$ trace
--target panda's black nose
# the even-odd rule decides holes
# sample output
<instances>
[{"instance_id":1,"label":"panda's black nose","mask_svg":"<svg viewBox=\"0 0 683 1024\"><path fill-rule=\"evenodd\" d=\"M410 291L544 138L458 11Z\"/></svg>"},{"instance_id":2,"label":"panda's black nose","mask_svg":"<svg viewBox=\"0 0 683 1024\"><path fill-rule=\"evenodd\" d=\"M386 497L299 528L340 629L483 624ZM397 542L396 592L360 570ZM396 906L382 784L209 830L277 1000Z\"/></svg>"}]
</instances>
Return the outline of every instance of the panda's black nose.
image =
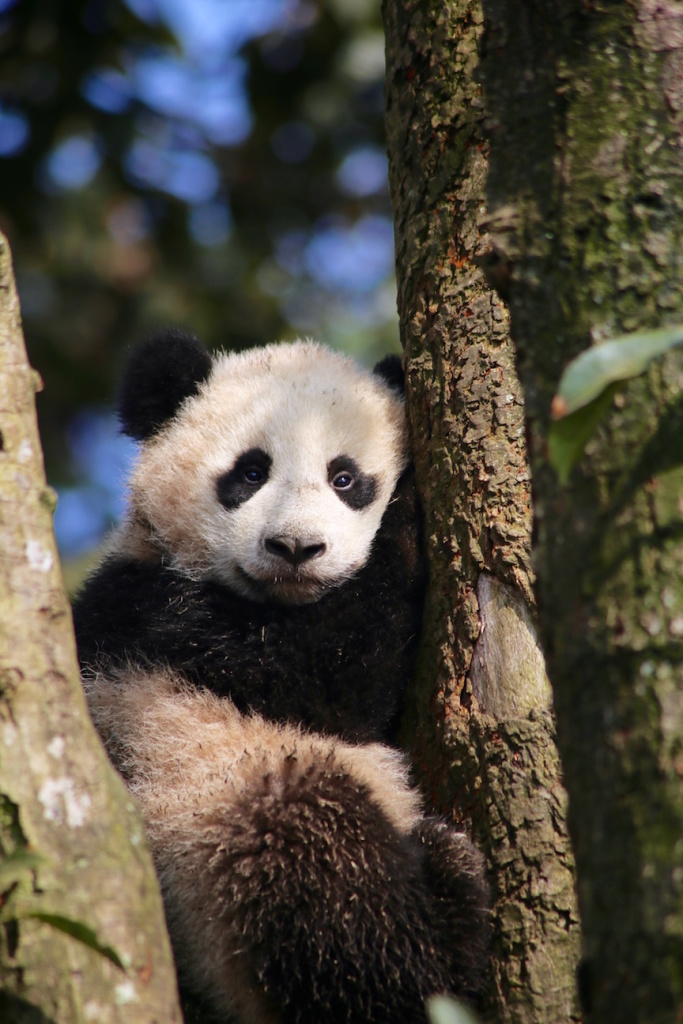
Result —
<instances>
[{"instance_id":1,"label":"panda's black nose","mask_svg":"<svg viewBox=\"0 0 683 1024\"><path fill-rule=\"evenodd\" d=\"M299 538L287 536L265 538L264 545L268 552L292 565L297 566L322 555L327 547L324 543L303 541Z\"/></svg>"}]
</instances>

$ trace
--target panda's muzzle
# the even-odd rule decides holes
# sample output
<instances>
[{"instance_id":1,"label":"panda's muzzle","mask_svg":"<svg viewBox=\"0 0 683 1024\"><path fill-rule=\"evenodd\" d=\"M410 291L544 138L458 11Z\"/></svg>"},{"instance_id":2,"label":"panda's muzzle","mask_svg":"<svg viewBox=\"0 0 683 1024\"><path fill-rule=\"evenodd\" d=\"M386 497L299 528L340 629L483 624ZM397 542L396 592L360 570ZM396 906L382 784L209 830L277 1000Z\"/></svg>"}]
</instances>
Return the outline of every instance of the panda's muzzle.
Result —
<instances>
[{"instance_id":1,"label":"panda's muzzle","mask_svg":"<svg viewBox=\"0 0 683 1024\"><path fill-rule=\"evenodd\" d=\"M302 540L301 538L282 535L281 536L266 538L264 542L265 551L292 566L297 567L323 555L326 549L326 544L318 541Z\"/></svg>"}]
</instances>

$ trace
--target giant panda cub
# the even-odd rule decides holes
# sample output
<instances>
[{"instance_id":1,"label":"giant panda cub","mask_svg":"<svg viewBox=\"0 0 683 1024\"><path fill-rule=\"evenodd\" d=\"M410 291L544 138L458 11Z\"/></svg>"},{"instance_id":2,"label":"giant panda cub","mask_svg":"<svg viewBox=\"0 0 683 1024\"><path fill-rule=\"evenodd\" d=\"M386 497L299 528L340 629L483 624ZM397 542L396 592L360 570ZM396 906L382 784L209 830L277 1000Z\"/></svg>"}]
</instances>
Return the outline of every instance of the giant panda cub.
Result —
<instances>
[{"instance_id":1,"label":"giant panda cub","mask_svg":"<svg viewBox=\"0 0 683 1024\"><path fill-rule=\"evenodd\" d=\"M133 353L120 386L119 413L124 430L141 444L130 482L128 513L99 569L88 580L74 607L79 652L91 713L112 759L141 805L163 893L182 989L202 999L221 1022L277 1024L409 1024L426 1021L424 998L444 991L472 1000L481 986L487 934L486 890L481 857L464 836L423 811L401 755L390 746L420 622L422 568L398 360L386 360L372 373L312 342L281 344L212 358L197 340L174 331L159 334Z\"/></svg>"}]
</instances>

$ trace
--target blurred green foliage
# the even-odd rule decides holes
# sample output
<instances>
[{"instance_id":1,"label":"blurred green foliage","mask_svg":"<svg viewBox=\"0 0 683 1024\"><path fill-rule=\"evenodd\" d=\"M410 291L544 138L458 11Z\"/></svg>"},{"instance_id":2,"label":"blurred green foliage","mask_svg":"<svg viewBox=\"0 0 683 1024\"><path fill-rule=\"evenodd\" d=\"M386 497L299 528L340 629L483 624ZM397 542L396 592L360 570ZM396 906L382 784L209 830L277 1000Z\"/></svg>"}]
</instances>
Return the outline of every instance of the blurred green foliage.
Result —
<instances>
[{"instance_id":1,"label":"blurred green foliage","mask_svg":"<svg viewBox=\"0 0 683 1024\"><path fill-rule=\"evenodd\" d=\"M383 167L383 52L379 0L230 0L246 29L219 23L220 3L209 0L0 0L0 224L12 245L30 357L46 383L38 407L49 478L59 489L78 477L69 456L68 428L77 410L109 403L125 347L163 323L189 327L212 347L238 347L309 333L370 360L398 345L394 306L389 202ZM194 17L194 33L184 30Z\"/></svg>"}]
</instances>

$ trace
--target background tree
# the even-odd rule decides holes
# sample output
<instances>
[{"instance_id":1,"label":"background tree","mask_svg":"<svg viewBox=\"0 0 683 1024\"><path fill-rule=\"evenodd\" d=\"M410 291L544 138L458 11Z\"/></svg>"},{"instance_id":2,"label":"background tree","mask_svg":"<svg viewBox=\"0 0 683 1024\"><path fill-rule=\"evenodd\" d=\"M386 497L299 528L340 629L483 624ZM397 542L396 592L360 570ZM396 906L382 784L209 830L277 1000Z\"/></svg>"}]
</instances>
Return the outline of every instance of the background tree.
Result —
<instances>
[{"instance_id":1,"label":"background tree","mask_svg":"<svg viewBox=\"0 0 683 1024\"><path fill-rule=\"evenodd\" d=\"M550 427L551 403L564 367L579 353L616 335L683 321L682 229L683 9L676 3L621 4L564 2L531 6L497 0L484 0L484 11L491 24L481 69L491 123L490 218L499 271L506 277L519 369L524 386L534 485L539 611L557 710L559 739L570 797L570 824L576 852L584 936L582 989L590 1021L670 1022L683 1017L683 597L680 568L682 561L683 363L679 353L668 356L608 400L598 432L590 435L595 405ZM590 434L584 456L564 485L548 459L558 445Z\"/></svg>"}]
</instances>

